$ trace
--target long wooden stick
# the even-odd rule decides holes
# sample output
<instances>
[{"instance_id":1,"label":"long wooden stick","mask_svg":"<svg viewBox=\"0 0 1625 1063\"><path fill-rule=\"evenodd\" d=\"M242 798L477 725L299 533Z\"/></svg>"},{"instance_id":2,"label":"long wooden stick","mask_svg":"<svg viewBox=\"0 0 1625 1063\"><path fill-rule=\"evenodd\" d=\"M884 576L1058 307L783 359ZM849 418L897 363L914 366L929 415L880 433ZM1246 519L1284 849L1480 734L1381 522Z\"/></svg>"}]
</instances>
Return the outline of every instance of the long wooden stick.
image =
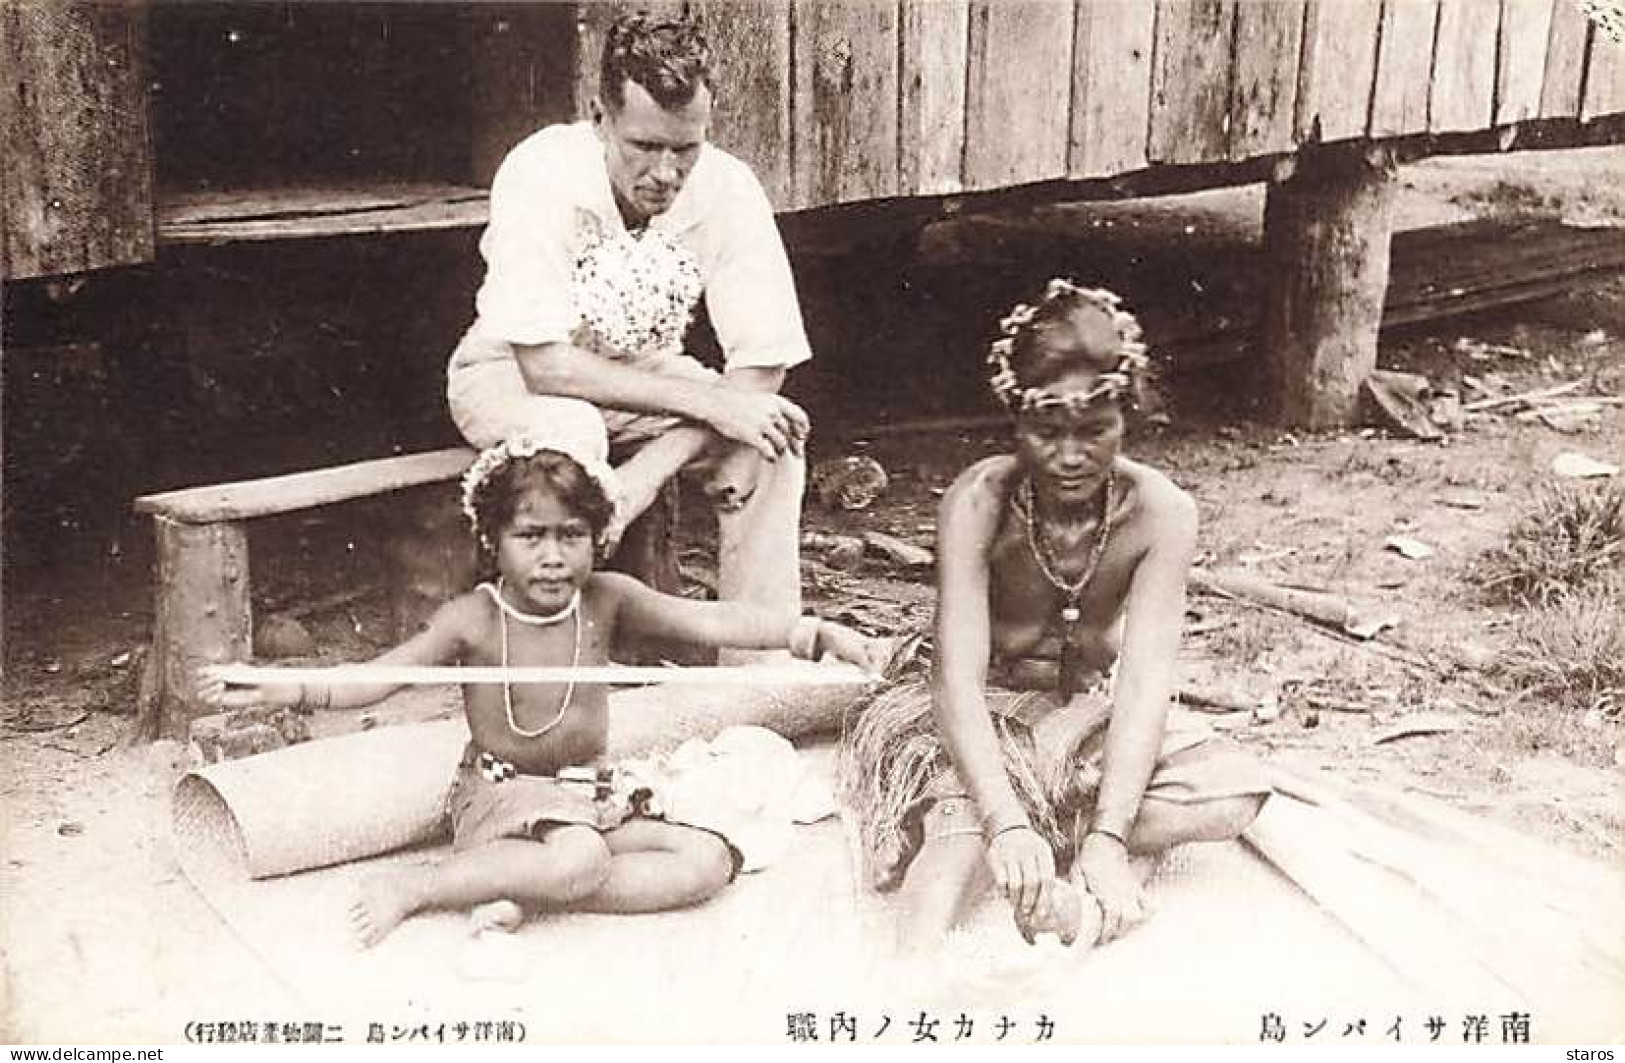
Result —
<instances>
[{"instance_id":1,"label":"long wooden stick","mask_svg":"<svg viewBox=\"0 0 1625 1063\"><path fill-rule=\"evenodd\" d=\"M850 665L667 667L609 665L581 667L557 666L502 667L472 666L344 665L329 667L268 667L236 664L219 667L216 672L227 684L256 685L309 682L331 685L434 685L565 682L608 684L640 684L847 685L868 683L875 678Z\"/></svg>"}]
</instances>

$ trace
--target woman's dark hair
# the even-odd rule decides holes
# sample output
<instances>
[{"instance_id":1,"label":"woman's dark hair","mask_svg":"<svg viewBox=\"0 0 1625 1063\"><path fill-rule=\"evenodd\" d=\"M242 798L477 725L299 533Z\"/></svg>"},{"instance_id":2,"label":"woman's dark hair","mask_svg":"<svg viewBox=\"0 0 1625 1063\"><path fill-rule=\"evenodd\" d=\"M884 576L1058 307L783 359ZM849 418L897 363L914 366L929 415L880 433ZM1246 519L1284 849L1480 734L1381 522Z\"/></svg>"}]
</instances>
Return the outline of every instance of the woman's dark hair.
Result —
<instances>
[{"instance_id":1,"label":"woman's dark hair","mask_svg":"<svg viewBox=\"0 0 1625 1063\"><path fill-rule=\"evenodd\" d=\"M586 519L595 538L599 538L613 517L614 505L598 481L587 474L580 464L566 455L555 451L542 451L531 456L509 460L483 481L474 493L472 503L482 548L489 549L498 534L512 519L520 497L525 490L533 486L544 487L568 508Z\"/></svg>"},{"instance_id":2,"label":"woman's dark hair","mask_svg":"<svg viewBox=\"0 0 1625 1063\"><path fill-rule=\"evenodd\" d=\"M608 107L617 113L625 103L625 83L630 80L643 87L659 105L670 110L690 103L701 85L710 86L711 52L699 17L685 10L678 18L656 18L643 11L619 17L608 30L600 63L600 95Z\"/></svg>"}]
</instances>

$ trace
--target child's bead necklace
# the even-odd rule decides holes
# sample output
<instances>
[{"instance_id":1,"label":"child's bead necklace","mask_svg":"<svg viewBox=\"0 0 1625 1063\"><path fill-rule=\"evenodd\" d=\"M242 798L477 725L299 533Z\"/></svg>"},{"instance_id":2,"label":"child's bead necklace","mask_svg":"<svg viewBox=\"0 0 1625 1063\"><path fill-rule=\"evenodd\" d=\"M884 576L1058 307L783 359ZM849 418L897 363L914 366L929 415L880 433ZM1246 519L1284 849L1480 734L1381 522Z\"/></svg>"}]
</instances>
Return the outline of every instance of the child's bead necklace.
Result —
<instances>
[{"instance_id":1,"label":"child's bead necklace","mask_svg":"<svg viewBox=\"0 0 1625 1063\"><path fill-rule=\"evenodd\" d=\"M1041 574L1064 598L1059 615L1062 625L1059 684L1062 694L1072 693L1079 672L1077 629L1082 620L1081 599L1103 556L1110 534L1116 507L1115 466L1108 470L1097 534L1083 570L1076 580L1066 581L1057 574L1054 559L1039 525L1031 480L1024 478L1016 493L1015 506L1024 519L1030 551Z\"/></svg>"},{"instance_id":2,"label":"child's bead necklace","mask_svg":"<svg viewBox=\"0 0 1625 1063\"><path fill-rule=\"evenodd\" d=\"M507 623L508 617L531 626L549 626L575 617L573 648L570 665L573 669L579 665L582 640L582 627L579 617L580 590L576 590L568 604L556 613L544 616L523 612L507 602L500 589L502 582L500 577L496 586L486 583L479 584L496 602L503 615L500 619L500 664L505 668L509 666L509 640ZM510 730L519 737L529 739L539 738L554 729L563 719L571 703L575 684L573 679L568 682L555 717L540 728L528 729L521 727L515 716L511 684L505 679L502 684L505 715Z\"/></svg>"}]
</instances>

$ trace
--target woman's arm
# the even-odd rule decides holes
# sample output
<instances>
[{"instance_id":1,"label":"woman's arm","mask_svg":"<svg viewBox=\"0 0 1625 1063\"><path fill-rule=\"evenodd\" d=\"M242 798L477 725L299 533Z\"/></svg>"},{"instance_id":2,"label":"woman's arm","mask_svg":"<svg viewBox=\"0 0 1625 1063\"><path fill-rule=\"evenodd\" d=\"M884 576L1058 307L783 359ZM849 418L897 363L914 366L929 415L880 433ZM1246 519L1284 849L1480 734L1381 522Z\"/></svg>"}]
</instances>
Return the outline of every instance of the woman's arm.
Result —
<instances>
[{"instance_id":1,"label":"woman's arm","mask_svg":"<svg viewBox=\"0 0 1625 1063\"><path fill-rule=\"evenodd\" d=\"M942 740L957 771L981 811L983 832L988 841L987 859L996 884L1023 920L1047 904L1054 873L1054 857L1047 842L1036 833L1008 780L998 739L987 708L986 685L992 641L990 556L1007 495L1012 459L992 459L965 470L946 494L939 513L938 550L938 588L933 685L933 714Z\"/></svg>"},{"instance_id":2,"label":"woman's arm","mask_svg":"<svg viewBox=\"0 0 1625 1063\"><path fill-rule=\"evenodd\" d=\"M329 685L313 682L296 683L226 684L210 666L199 669L198 694L205 703L228 711L262 705L322 709L350 709L373 705L400 689L401 684L349 684ZM367 663L378 665L441 665L460 661L479 618L481 604L477 596L466 594L441 606L422 630L404 642Z\"/></svg>"}]
</instances>

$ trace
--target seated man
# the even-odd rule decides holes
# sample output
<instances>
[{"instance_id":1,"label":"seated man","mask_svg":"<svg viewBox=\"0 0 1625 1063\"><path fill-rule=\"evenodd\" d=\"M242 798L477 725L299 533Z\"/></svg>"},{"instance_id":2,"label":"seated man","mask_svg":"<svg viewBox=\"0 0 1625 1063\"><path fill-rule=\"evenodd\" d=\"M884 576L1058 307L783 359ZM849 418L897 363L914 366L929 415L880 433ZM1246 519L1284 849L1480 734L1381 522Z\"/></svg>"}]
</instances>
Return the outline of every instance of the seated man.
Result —
<instances>
[{"instance_id":1,"label":"seated man","mask_svg":"<svg viewBox=\"0 0 1625 1063\"><path fill-rule=\"evenodd\" d=\"M543 128L511 150L492 182L489 225L479 246L488 266L474 322L450 358L447 395L456 426L472 445L483 448L519 434L558 441L599 459L631 451L620 472L622 526L643 511L678 470L701 462L710 469L707 491L719 511L719 598L741 600L792 616L800 613L798 534L808 416L778 392L788 370L810 357L789 266L765 192L746 165L706 142L712 109L708 46L696 22L631 15L611 26L602 55L600 92L588 121ZM683 353L683 339L702 294L724 354L724 372L715 373Z\"/></svg>"}]
</instances>

